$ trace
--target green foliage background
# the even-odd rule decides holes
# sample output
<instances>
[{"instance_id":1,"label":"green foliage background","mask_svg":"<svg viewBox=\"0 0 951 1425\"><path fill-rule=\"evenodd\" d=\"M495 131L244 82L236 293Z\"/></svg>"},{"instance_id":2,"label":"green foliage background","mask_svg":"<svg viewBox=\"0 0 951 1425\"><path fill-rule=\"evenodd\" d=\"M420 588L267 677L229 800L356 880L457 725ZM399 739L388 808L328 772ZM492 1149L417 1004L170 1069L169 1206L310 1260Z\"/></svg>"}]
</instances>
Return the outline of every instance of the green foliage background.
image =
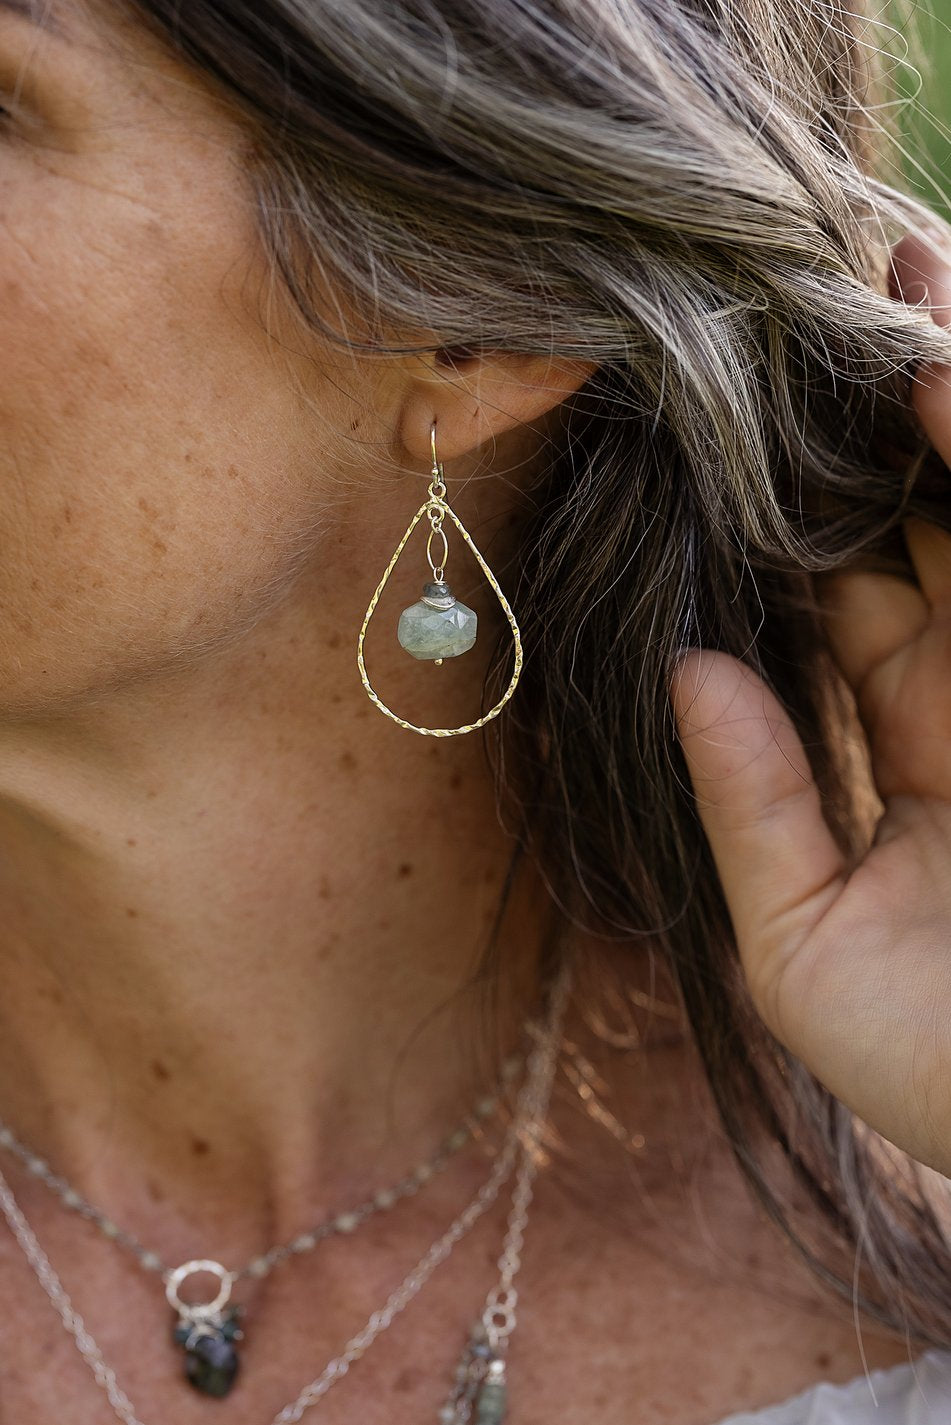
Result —
<instances>
[{"instance_id":1,"label":"green foliage background","mask_svg":"<svg viewBox=\"0 0 951 1425\"><path fill-rule=\"evenodd\" d=\"M899 88L909 101L902 112L900 126L907 148L906 167L913 186L927 201L951 220L951 0L927 0L927 4L915 5L911 20L911 43L916 69L901 63L902 38L897 46ZM895 19L900 38L910 31L903 15ZM920 164L925 173L917 171Z\"/></svg>"}]
</instances>

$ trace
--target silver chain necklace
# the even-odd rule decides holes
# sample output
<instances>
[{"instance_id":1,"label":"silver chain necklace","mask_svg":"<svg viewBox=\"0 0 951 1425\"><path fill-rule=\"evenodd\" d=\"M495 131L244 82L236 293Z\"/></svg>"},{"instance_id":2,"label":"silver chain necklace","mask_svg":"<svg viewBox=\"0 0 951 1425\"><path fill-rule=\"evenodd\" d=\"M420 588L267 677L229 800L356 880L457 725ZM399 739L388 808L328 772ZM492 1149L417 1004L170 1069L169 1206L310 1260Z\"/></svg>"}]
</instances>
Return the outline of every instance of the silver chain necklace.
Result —
<instances>
[{"instance_id":1,"label":"silver chain necklace","mask_svg":"<svg viewBox=\"0 0 951 1425\"><path fill-rule=\"evenodd\" d=\"M375 1340L410 1303L457 1244L493 1204L518 1160L507 1228L498 1265L498 1279L470 1333L454 1377L453 1389L438 1416L441 1425L500 1425L506 1415L506 1354L515 1327L517 1294L513 1281L521 1265L521 1254L540 1156L540 1139L547 1116L557 1061L570 978L567 965L563 966L551 988L545 1024L533 1030L534 1042L512 1120L489 1176L467 1206L421 1258L380 1309L373 1312L363 1327L300 1393L274 1416L269 1425L293 1425L339 1381ZM118 1419L126 1425L143 1425L78 1313L18 1205L5 1177L0 1171L0 1206L14 1237Z\"/></svg>"},{"instance_id":2,"label":"silver chain necklace","mask_svg":"<svg viewBox=\"0 0 951 1425\"><path fill-rule=\"evenodd\" d=\"M0 1147L6 1148L22 1161L29 1172L56 1193L65 1205L94 1224L106 1238L132 1252L144 1270L162 1276L167 1299L177 1316L171 1334L184 1353L184 1374L189 1383L203 1393L218 1397L229 1394L241 1365L235 1344L245 1338L239 1322L244 1306L229 1303L233 1286L244 1278L262 1279L279 1263L312 1250L322 1241L335 1234L352 1234L370 1217L415 1194L447 1168L452 1159L498 1109L505 1086L516 1077L524 1061L513 1056L504 1061L495 1092L478 1098L470 1114L449 1134L431 1156L389 1188L384 1188L349 1210L329 1215L308 1230L252 1259L235 1271L210 1258L193 1258L173 1268L98 1209L19 1140L8 1126L0 1120ZM209 1301L188 1304L181 1299L180 1288L189 1277L207 1273L217 1281L216 1295Z\"/></svg>"}]
</instances>

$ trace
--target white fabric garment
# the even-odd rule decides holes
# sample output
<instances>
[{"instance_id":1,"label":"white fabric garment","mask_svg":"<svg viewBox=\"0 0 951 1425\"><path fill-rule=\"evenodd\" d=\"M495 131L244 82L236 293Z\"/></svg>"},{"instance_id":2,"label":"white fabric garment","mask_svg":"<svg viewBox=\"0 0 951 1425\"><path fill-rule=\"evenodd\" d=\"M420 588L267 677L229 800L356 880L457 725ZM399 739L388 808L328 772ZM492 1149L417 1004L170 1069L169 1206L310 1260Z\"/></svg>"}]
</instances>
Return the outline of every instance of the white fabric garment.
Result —
<instances>
[{"instance_id":1,"label":"white fabric garment","mask_svg":"<svg viewBox=\"0 0 951 1425\"><path fill-rule=\"evenodd\" d=\"M715 1425L951 1425L951 1351L933 1348L907 1363L864 1373L843 1384L821 1382L782 1402L758 1410L735 1413L718 1421Z\"/></svg>"}]
</instances>

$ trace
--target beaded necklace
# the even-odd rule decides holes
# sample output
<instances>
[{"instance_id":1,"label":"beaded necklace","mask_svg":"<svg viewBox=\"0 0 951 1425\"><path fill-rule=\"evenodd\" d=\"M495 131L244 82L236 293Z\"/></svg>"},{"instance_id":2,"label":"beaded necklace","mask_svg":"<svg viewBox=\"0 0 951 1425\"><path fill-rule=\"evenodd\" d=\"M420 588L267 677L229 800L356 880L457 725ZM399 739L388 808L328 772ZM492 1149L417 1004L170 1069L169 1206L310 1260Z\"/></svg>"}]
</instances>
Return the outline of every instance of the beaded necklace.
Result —
<instances>
[{"instance_id":1,"label":"beaded necklace","mask_svg":"<svg viewBox=\"0 0 951 1425\"><path fill-rule=\"evenodd\" d=\"M515 1113L489 1175L475 1196L362 1328L299 1394L273 1417L269 1425L293 1425L339 1381L421 1290L437 1268L495 1200L515 1168L512 1205L498 1266L498 1278L469 1334L447 1399L438 1416L441 1425L501 1425L507 1410L506 1354L515 1325L518 1295L515 1286L541 1152L541 1136L546 1121L561 1039L561 1031L571 976L565 964L551 986L544 1023L529 1027L535 1041L516 1103ZM88 1330L20 1209L5 1177L0 1171L0 1207L17 1242L118 1419L125 1425L143 1425ZM173 1301L190 1326L193 1313L212 1330L201 1330L193 1350L205 1339L231 1344L215 1318L228 1298L219 1291L220 1299L197 1307ZM183 1264L177 1271L219 1268L220 1264L203 1261ZM174 1300L166 1277L169 1300Z\"/></svg>"}]
</instances>

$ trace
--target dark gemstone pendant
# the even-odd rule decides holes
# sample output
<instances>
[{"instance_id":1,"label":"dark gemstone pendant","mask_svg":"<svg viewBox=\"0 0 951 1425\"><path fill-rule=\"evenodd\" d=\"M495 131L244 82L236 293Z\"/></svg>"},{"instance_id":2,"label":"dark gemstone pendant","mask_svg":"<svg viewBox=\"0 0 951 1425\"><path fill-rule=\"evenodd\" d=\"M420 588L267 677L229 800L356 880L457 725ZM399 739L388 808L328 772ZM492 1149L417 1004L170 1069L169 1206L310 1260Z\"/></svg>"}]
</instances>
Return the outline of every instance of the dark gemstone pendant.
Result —
<instances>
[{"instance_id":1,"label":"dark gemstone pendant","mask_svg":"<svg viewBox=\"0 0 951 1425\"><path fill-rule=\"evenodd\" d=\"M484 1324L480 1318L474 1324L456 1369L450 1395L436 1417L441 1425L501 1425L505 1417L505 1363L489 1344Z\"/></svg>"},{"instance_id":2,"label":"dark gemstone pendant","mask_svg":"<svg viewBox=\"0 0 951 1425\"><path fill-rule=\"evenodd\" d=\"M217 1333L202 1335L191 1348L186 1348L186 1359L185 1374L191 1385L204 1394L215 1397L224 1397L230 1392L238 1369L238 1357L234 1345Z\"/></svg>"},{"instance_id":3,"label":"dark gemstone pendant","mask_svg":"<svg viewBox=\"0 0 951 1425\"><path fill-rule=\"evenodd\" d=\"M194 1388L204 1394L215 1397L224 1397L230 1392L239 1369L240 1359L234 1343L243 1339L243 1333L237 1323L240 1307L231 1307L215 1322L205 1320L198 1322L180 1319L173 1329L173 1339L183 1347L185 1355L185 1377Z\"/></svg>"},{"instance_id":4,"label":"dark gemstone pendant","mask_svg":"<svg viewBox=\"0 0 951 1425\"><path fill-rule=\"evenodd\" d=\"M176 1312L177 1320L172 1333L174 1341L183 1347L185 1354L185 1377L194 1388L210 1396L223 1397L231 1391L240 1363L234 1342L244 1338L237 1321L242 1309L240 1305L227 1305L236 1276L215 1260L197 1259L186 1262L165 1275L167 1299ZM213 1301L185 1303L180 1297L179 1288L186 1279L197 1274L209 1274L218 1279L219 1289Z\"/></svg>"}]
</instances>

